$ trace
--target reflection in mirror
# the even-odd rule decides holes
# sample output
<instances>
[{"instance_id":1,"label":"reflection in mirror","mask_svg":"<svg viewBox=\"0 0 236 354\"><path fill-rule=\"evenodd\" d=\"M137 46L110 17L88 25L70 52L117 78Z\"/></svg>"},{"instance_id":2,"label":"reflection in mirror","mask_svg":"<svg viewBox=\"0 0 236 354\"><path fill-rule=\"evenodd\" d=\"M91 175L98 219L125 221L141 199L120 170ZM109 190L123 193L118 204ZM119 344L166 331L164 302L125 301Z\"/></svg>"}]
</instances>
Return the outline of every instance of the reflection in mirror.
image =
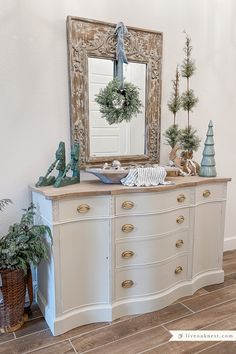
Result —
<instances>
[{"instance_id":1,"label":"reflection in mirror","mask_svg":"<svg viewBox=\"0 0 236 354\"><path fill-rule=\"evenodd\" d=\"M117 124L109 125L106 119L102 118L99 109L99 107L95 101L95 95L102 89L113 79L114 65L114 61L105 59L93 58L88 58L89 106L89 139L90 143L89 147L90 151L90 157L120 156L123 155L141 155L145 154L145 94L146 72L146 64L140 63L134 63L124 64L124 75L125 81L130 82L139 88L139 96L142 103L142 108L141 112L129 122L122 121L124 122Z\"/></svg>"}]
</instances>

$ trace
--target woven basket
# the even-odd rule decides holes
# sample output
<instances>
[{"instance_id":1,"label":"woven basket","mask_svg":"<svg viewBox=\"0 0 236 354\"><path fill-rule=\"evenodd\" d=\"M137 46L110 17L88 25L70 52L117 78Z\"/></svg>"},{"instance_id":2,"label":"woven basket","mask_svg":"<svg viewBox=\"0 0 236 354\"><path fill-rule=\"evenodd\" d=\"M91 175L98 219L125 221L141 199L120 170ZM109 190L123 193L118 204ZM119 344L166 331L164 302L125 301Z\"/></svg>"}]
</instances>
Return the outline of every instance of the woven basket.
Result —
<instances>
[{"instance_id":1,"label":"woven basket","mask_svg":"<svg viewBox=\"0 0 236 354\"><path fill-rule=\"evenodd\" d=\"M18 329L23 325L24 321L24 310L26 287L26 278L23 270L17 270L0 269L1 280L0 287L1 292L0 295L0 331L1 333L14 331Z\"/></svg>"}]
</instances>

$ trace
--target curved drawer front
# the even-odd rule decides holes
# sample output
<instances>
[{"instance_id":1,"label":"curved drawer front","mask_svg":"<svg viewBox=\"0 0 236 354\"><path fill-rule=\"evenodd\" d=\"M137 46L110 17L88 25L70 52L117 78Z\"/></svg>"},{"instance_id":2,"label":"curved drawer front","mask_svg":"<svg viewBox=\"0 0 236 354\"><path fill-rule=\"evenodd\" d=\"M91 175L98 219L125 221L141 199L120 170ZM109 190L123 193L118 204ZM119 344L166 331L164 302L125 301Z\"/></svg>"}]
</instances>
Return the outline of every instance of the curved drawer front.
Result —
<instances>
[{"instance_id":1,"label":"curved drawer front","mask_svg":"<svg viewBox=\"0 0 236 354\"><path fill-rule=\"evenodd\" d=\"M226 184L222 183L220 184L208 184L197 186L196 191L196 203L201 203L208 202L216 200L221 200L226 198Z\"/></svg>"},{"instance_id":2,"label":"curved drawer front","mask_svg":"<svg viewBox=\"0 0 236 354\"><path fill-rule=\"evenodd\" d=\"M96 197L92 197L72 199L68 199L61 200L55 203L54 212L54 221L65 221L90 218L97 217L109 216L110 210L110 198L106 196L98 196Z\"/></svg>"},{"instance_id":3,"label":"curved drawer front","mask_svg":"<svg viewBox=\"0 0 236 354\"><path fill-rule=\"evenodd\" d=\"M190 197L190 190L184 188L179 190L156 192L158 193L132 193L125 195L116 196L116 200L115 203L116 207L115 211L116 215L124 215L140 213L156 212L171 209L179 208L184 206L188 206L191 204Z\"/></svg>"},{"instance_id":4,"label":"curved drawer front","mask_svg":"<svg viewBox=\"0 0 236 354\"><path fill-rule=\"evenodd\" d=\"M116 267L122 267L133 266L138 265L149 264L162 261L166 259L182 252L185 252L189 250L188 237L188 230L184 230L184 231L172 234L159 238L154 238L135 240L131 240L127 241L117 242L116 247Z\"/></svg>"},{"instance_id":5,"label":"curved drawer front","mask_svg":"<svg viewBox=\"0 0 236 354\"><path fill-rule=\"evenodd\" d=\"M189 226L189 210L187 207L186 209L176 210L171 212L167 212L162 214L152 215L147 215L133 216L131 215L126 217L116 218L114 222L115 224L115 233L117 239L123 238L143 236L152 236L161 235L172 231L176 231L180 230Z\"/></svg>"},{"instance_id":6,"label":"curved drawer front","mask_svg":"<svg viewBox=\"0 0 236 354\"><path fill-rule=\"evenodd\" d=\"M173 260L159 265L140 268L136 268L127 270L117 270L115 278L115 296L116 300L125 298L129 298L139 296L151 295L157 293L175 285L178 282L187 279L187 274L188 260L187 256L181 256Z\"/></svg>"}]
</instances>

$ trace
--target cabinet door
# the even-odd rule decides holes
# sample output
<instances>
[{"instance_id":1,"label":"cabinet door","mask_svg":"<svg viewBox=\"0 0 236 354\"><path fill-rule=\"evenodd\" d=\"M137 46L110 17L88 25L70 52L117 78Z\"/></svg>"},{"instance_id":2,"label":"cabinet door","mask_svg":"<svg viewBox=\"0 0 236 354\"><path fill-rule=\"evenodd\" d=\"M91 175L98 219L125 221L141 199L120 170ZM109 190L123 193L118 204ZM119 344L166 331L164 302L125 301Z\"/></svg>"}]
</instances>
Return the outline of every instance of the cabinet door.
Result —
<instances>
[{"instance_id":1,"label":"cabinet door","mask_svg":"<svg viewBox=\"0 0 236 354\"><path fill-rule=\"evenodd\" d=\"M60 285L61 299L61 307L62 313L79 307L83 307L108 303L109 295L109 220L89 220L85 221L78 221L60 225L60 269L59 273L60 277L58 281Z\"/></svg>"},{"instance_id":2,"label":"cabinet door","mask_svg":"<svg viewBox=\"0 0 236 354\"><path fill-rule=\"evenodd\" d=\"M221 269L222 259L223 236L224 232L224 222L222 214L223 203L219 202L213 203L208 203L197 206L195 210L195 227L193 249L193 274L194 276L202 272L205 272L209 270Z\"/></svg>"}]
</instances>

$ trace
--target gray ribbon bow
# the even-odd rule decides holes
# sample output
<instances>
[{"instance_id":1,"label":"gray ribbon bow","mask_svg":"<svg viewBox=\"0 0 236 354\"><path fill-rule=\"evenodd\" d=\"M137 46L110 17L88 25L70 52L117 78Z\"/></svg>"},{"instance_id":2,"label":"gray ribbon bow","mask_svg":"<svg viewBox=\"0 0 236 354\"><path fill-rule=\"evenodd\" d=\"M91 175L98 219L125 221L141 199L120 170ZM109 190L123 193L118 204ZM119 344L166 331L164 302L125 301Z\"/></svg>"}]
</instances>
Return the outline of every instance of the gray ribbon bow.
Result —
<instances>
[{"instance_id":1,"label":"gray ribbon bow","mask_svg":"<svg viewBox=\"0 0 236 354\"><path fill-rule=\"evenodd\" d=\"M126 27L123 23L124 22L119 22L116 27L115 30L115 34L117 38L116 53L116 65L115 76L119 79L121 86L122 91L123 89L124 84L123 73L123 63L129 64L125 53L124 42L124 34L125 36L128 32L127 28Z\"/></svg>"}]
</instances>

